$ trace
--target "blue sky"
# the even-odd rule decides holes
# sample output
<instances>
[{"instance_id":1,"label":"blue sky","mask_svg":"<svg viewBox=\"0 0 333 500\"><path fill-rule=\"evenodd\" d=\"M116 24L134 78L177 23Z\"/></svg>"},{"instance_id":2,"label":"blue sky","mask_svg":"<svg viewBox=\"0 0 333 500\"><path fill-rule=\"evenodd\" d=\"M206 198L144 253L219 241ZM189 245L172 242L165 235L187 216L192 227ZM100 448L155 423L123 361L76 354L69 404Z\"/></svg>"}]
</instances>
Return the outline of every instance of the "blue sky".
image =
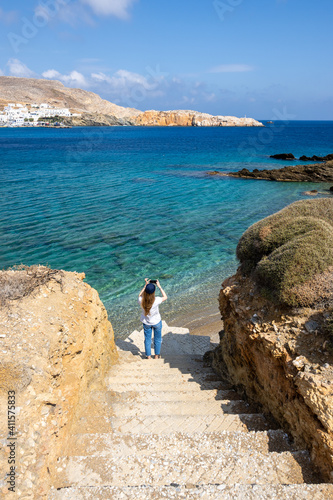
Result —
<instances>
[{"instance_id":1,"label":"blue sky","mask_svg":"<svg viewBox=\"0 0 333 500\"><path fill-rule=\"evenodd\" d=\"M115 103L140 109L194 109L213 114L249 116L259 119L333 119L333 69L332 62L333 40L333 0L53 0L13 0L9 3L0 0L0 74L7 75L57 79L69 86L90 90Z\"/></svg>"}]
</instances>

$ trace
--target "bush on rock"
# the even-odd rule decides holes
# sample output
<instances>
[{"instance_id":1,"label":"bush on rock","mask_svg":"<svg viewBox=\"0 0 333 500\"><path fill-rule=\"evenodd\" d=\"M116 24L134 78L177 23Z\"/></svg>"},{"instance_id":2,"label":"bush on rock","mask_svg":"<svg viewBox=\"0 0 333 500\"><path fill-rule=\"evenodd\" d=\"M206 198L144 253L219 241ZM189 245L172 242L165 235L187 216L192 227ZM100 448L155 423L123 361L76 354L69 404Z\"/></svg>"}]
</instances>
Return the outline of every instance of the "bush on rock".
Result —
<instances>
[{"instance_id":1,"label":"bush on rock","mask_svg":"<svg viewBox=\"0 0 333 500\"><path fill-rule=\"evenodd\" d=\"M251 226L242 236L237 247L237 256L241 263L241 270L246 274L251 274L269 297L291 306L309 306L319 301L332 301L333 265L333 200L326 198L321 199L301 201L293 203L275 214L266 218Z\"/></svg>"}]
</instances>

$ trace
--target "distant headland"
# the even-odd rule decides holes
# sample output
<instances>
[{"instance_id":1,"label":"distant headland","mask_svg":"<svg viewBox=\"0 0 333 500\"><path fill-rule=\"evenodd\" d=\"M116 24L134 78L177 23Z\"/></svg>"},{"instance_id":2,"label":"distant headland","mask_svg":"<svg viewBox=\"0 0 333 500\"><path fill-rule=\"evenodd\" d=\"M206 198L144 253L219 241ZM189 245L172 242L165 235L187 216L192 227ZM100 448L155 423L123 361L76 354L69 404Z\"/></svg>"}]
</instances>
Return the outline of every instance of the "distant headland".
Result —
<instances>
[{"instance_id":1,"label":"distant headland","mask_svg":"<svg viewBox=\"0 0 333 500\"><path fill-rule=\"evenodd\" d=\"M252 126L261 127L262 123L252 118L240 118L232 116L212 115L191 110L156 111L157 110L142 111L132 108L122 107L103 99L95 93L81 89L65 87L60 81L51 80L0 76L0 125L5 126L31 126L38 125L38 120L32 120L21 113L27 113L33 105L37 110L42 105L47 105L49 110L64 110L60 122L62 126L123 126L127 125L134 126L230 126L243 127ZM10 103L17 112L10 117L5 109Z\"/></svg>"}]
</instances>

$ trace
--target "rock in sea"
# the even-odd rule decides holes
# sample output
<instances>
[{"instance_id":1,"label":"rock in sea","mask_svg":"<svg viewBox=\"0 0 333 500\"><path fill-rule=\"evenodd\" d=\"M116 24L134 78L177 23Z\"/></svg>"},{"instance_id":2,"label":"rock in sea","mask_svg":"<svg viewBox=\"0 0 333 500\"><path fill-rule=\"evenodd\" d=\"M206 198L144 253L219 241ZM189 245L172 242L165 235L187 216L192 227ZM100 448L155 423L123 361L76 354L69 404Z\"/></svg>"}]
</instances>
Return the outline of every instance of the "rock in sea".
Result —
<instances>
[{"instance_id":1,"label":"rock in sea","mask_svg":"<svg viewBox=\"0 0 333 500\"><path fill-rule=\"evenodd\" d=\"M282 153L284 154L279 154L271 155L270 158L278 159L283 160L291 160L296 159L294 155L291 153L285 154L287 153Z\"/></svg>"}]
</instances>

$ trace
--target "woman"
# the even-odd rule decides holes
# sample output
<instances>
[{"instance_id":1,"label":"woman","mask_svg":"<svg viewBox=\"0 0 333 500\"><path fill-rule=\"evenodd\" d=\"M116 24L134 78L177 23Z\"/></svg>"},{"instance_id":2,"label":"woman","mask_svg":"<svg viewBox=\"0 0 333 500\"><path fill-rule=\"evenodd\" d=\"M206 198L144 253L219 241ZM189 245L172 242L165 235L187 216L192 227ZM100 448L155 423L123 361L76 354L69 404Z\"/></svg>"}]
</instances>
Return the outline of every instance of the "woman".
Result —
<instances>
[{"instance_id":1,"label":"woman","mask_svg":"<svg viewBox=\"0 0 333 500\"><path fill-rule=\"evenodd\" d=\"M154 330L154 348L155 354L154 358L157 359L160 357L160 353L162 340L162 322L159 310L159 304L167 300L167 296L157 279L156 285L160 290L162 294L162 297L155 297L155 285L146 278L144 287L141 291L139 295L138 301L143 310L140 319L143 324L145 339L145 352L147 359L151 359L151 348L152 330Z\"/></svg>"}]
</instances>

